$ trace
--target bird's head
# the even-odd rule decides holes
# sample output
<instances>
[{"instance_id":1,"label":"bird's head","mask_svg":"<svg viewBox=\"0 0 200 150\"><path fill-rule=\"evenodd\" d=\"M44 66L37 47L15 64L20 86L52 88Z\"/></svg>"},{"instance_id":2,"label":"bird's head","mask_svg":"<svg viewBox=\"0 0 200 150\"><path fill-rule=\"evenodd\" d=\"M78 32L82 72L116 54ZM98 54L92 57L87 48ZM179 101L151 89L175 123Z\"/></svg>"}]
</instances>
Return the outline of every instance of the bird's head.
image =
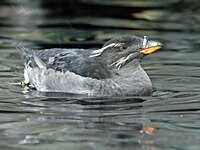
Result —
<instances>
[{"instance_id":1,"label":"bird's head","mask_svg":"<svg viewBox=\"0 0 200 150\"><path fill-rule=\"evenodd\" d=\"M122 36L112 39L105 43L101 49L96 50L92 51L90 57L99 57L107 63L110 67L114 67L119 69L124 66L130 62L134 61L139 62L144 56L153 52L163 47L163 46L164 45L157 41L151 41L150 39L149 41L147 36L144 36L144 38L142 38L135 36L129 36L125 35L127 36Z\"/></svg>"}]
</instances>

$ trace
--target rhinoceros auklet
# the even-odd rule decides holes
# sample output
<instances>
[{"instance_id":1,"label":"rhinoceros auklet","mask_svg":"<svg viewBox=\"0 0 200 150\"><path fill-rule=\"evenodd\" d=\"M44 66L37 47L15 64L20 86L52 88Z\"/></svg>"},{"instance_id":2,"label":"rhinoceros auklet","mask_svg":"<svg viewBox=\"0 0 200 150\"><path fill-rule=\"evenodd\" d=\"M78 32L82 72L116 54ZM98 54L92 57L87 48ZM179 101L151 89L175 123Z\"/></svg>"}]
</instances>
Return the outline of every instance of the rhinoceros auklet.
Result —
<instances>
[{"instance_id":1,"label":"rhinoceros auklet","mask_svg":"<svg viewBox=\"0 0 200 150\"><path fill-rule=\"evenodd\" d=\"M151 95L152 91L152 85L150 79L146 73L142 68L140 64L141 59L147 54L149 54L159 49L163 46L160 42L148 40L147 35L142 38L136 36L124 35L112 39L105 43L101 48L96 50L76 49L64 49L58 48L38 50L31 50L24 48L20 48L20 53L24 61L25 68L24 71L24 84L29 84L29 83L39 91L44 92L62 92L78 94L86 94L94 96L106 96L129 95L140 96Z\"/></svg>"}]
</instances>

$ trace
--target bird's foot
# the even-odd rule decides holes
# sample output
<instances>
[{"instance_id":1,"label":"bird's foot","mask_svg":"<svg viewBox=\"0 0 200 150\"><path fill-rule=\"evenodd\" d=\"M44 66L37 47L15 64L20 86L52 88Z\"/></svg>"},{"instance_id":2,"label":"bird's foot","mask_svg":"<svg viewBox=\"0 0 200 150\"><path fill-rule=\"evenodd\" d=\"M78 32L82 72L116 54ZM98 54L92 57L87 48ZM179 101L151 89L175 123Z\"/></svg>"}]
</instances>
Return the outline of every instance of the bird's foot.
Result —
<instances>
[{"instance_id":1,"label":"bird's foot","mask_svg":"<svg viewBox=\"0 0 200 150\"><path fill-rule=\"evenodd\" d=\"M30 87L30 81L25 79L25 80L22 81L21 84L24 89L24 91L22 92L27 93L29 91Z\"/></svg>"},{"instance_id":2,"label":"bird's foot","mask_svg":"<svg viewBox=\"0 0 200 150\"><path fill-rule=\"evenodd\" d=\"M25 80L22 81L21 84L24 88L27 87L29 87L30 83L30 81L25 79Z\"/></svg>"}]
</instances>

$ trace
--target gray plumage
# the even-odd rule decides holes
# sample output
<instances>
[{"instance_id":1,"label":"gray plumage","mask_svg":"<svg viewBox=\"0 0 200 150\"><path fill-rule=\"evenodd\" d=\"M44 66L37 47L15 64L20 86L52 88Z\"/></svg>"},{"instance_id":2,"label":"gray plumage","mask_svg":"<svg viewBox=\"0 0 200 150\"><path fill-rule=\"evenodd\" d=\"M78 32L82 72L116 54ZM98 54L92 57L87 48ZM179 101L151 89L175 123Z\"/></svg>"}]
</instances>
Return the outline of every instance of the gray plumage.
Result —
<instances>
[{"instance_id":1,"label":"gray plumage","mask_svg":"<svg viewBox=\"0 0 200 150\"><path fill-rule=\"evenodd\" d=\"M22 48L20 51L25 66L24 73L25 80L29 80L32 85L38 90L44 92L63 92L79 94L85 94L95 96L105 96L128 95L150 95L152 92L152 85L150 80L148 76L145 72L140 65L140 61L145 56L139 51L142 47L144 43L142 38L134 36L123 36L112 39L103 45L101 49L96 50L74 49L64 49L56 48L52 49L36 50L30 50Z\"/></svg>"}]
</instances>

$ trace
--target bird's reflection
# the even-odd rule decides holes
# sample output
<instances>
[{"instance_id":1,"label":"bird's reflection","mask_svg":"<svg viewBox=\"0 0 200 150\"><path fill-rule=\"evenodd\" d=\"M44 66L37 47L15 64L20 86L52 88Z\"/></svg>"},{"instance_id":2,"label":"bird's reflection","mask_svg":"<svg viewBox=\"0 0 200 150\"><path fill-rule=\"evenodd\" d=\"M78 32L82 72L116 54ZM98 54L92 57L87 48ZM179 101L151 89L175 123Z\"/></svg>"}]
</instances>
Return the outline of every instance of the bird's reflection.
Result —
<instances>
[{"instance_id":1,"label":"bird's reflection","mask_svg":"<svg viewBox=\"0 0 200 150\"><path fill-rule=\"evenodd\" d=\"M151 122L149 119L144 116L142 111L143 107L143 103L147 100L147 98L139 97L117 97L97 98L70 94L68 93L45 93L32 90L25 95L30 97L25 99L22 103L27 105L28 109L32 109L34 105L34 112L38 106L39 114L31 113L27 115L27 121L33 121L38 124L47 123L45 128L49 128L49 130L53 130L54 133L60 134L60 130L68 132L69 127L71 129L69 136L79 134L76 136L83 134L80 138L90 142L90 134L94 135L100 139L97 140L103 140L104 134L106 134L112 139L105 144L111 145L114 144L120 146L128 143L133 146L140 147L139 139L141 142L141 135L141 131L144 125ZM55 122L59 122L59 126L52 129L52 126ZM37 99L30 99L34 96L39 98ZM41 130L40 136L48 133L42 133ZM66 136L69 134L65 132ZM49 127L47 125L49 122ZM51 136L50 134L47 136Z\"/></svg>"}]
</instances>

